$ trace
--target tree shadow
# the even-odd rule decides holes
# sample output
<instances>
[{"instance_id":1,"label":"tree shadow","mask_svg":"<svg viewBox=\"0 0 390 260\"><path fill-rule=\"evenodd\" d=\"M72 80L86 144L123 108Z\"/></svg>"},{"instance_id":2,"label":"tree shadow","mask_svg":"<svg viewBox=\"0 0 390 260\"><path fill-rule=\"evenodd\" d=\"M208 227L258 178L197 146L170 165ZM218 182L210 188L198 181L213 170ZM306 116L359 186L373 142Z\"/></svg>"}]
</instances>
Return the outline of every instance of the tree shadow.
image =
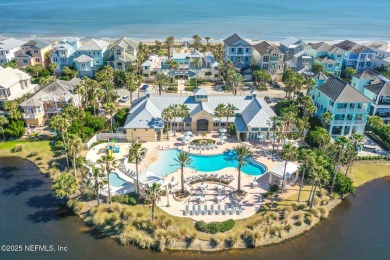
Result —
<instances>
[{"instance_id":1,"label":"tree shadow","mask_svg":"<svg viewBox=\"0 0 390 260\"><path fill-rule=\"evenodd\" d=\"M49 209L39 210L32 214L29 214L27 218L29 220L30 220L35 223L46 223L53 220L57 221L61 218L57 215L57 209L53 208L51 209Z\"/></svg>"},{"instance_id":2,"label":"tree shadow","mask_svg":"<svg viewBox=\"0 0 390 260\"><path fill-rule=\"evenodd\" d=\"M55 199L51 193L46 194L41 196L35 196L28 199L27 204L29 207L40 208L57 208L58 206L58 200Z\"/></svg>"},{"instance_id":3,"label":"tree shadow","mask_svg":"<svg viewBox=\"0 0 390 260\"><path fill-rule=\"evenodd\" d=\"M24 192L37 188L41 186L46 183L42 180L32 179L28 179L16 183L15 186L12 187L8 189L3 190L2 194L9 196L10 195L19 195Z\"/></svg>"},{"instance_id":4,"label":"tree shadow","mask_svg":"<svg viewBox=\"0 0 390 260\"><path fill-rule=\"evenodd\" d=\"M1 167L0 170L0 179L4 179L7 180L15 176L16 175L12 174L14 172L18 170L19 170L19 168L14 166L8 166L4 167Z\"/></svg>"}]
</instances>

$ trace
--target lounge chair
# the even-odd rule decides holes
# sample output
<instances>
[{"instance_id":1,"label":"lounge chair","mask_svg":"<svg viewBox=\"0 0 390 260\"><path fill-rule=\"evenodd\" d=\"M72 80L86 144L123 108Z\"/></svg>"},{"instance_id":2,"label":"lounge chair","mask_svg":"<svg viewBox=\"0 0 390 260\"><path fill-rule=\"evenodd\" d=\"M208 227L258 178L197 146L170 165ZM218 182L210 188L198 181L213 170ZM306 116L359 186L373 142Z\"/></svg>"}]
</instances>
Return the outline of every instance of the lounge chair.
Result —
<instances>
[{"instance_id":1,"label":"lounge chair","mask_svg":"<svg viewBox=\"0 0 390 260\"><path fill-rule=\"evenodd\" d=\"M238 208L239 214L241 215L243 213L243 209L241 203Z\"/></svg>"},{"instance_id":2,"label":"lounge chair","mask_svg":"<svg viewBox=\"0 0 390 260\"><path fill-rule=\"evenodd\" d=\"M231 210L230 214L233 215L237 212L236 211L234 204L231 204Z\"/></svg>"},{"instance_id":3,"label":"lounge chair","mask_svg":"<svg viewBox=\"0 0 390 260\"><path fill-rule=\"evenodd\" d=\"M189 215L189 208L188 203L185 207L185 210L184 215L187 216Z\"/></svg>"},{"instance_id":4,"label":"lounge chair","mask_svg":"<svg viewBox=\"0 0 390 260\"><path fill-rule=\"evenodd\" d=\"M228 215L228 206L229 205L225 204L224 209L224 215Z\"/></svg>"},{"instance_id":5,"label":"lounge chair","mask_svg":"<svg viewBox=\"0 0 390 260\"><path fill-rule=\"evenodd\" d=\"M208 206L206 205L204 205L204 208L203 215L207 215L208 213Z\"/></svg>"},{"instance_id":6,"label":"lounge chair","mask_svg":"<svg viewBox=\"0 0 390 260\"><path fill-rule=\"evenodd\" d=\"M214 215L214 204L212 204L210 208L210 215Z\"/></svg>"},{"instance_id":7,"label":"lounge chair","mask_svg":"<svg viewBox=\"0 0 390 260\"><path fill-rule=\"evenodd\" d=\"M221 205L219 204L218 203L218 208L217 213L218 215L222 215Z\"/></svg>"},{"instance_id":8,"label":"lounge chair","mask_svg":"<svg viewBox=\"0 0 390 260\"><path fill-rule=\"evenodd\" d=\"M196 212L195 206L193 203L192 208L191 214L192 216L197 215Z\"/></svg>"},{"instance_id":9,"label":"lounge chair","mask_svg":"<svg viewBox=\"0 0 390 260\"><path fill-rule=\"evenodd\" d=\"M197 211L200 216L202 212L201 208L201 205L199 204L198 203L198 207Z\"/></svg>"}]
</instances>

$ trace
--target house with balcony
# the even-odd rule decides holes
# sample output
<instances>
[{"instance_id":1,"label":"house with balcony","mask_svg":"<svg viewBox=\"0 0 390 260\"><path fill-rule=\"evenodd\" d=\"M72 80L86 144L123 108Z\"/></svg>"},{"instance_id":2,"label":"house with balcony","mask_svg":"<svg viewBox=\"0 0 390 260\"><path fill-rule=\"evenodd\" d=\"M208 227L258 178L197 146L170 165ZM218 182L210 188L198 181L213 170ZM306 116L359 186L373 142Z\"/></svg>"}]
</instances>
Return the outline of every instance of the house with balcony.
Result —
<instances>
[{"instance_id":1,"label":"house with balcony","mask_svg":"<svg viewBox=\"0 0 390 260\"><path fill-rule=\"evenodd\" d=\"M22 45L26 43L26 41L23 41L12 38L8 38L10 39L7 39L0 41L0 66L11 61L15 59L15 53L20 50Z\"/></svg>"},{"instance_id":2,"label":"house with balcony","mask_svg":"<svg viewBox=\"0 0 390 260\"><path fill-rule=\"evenodd\" d=\"M77 38L71 38L67 39L62 39L59 43L54 45L53 48L53 52L50 58L52 64L53 63L54 63L58 65L57 69L55 71L56 75L61 75L61 73L64 67L67 67L72 68L74 64L73 61L75 52L80 46L80 40Z\"/></svg>"},{"instance_id":3,"label":"house with balcony","mask_svg":"<svg viewBox=\"0 0 390 260\"><path fill-rule=\"evenodd\" d=\"M52 42L40 39L34 39L29 41L21 46L20 50L15 54L15 62L18 64L19 68L24 68L28 66L32 66L40 64L44 67L47 67L49 60L46 54L51 51L53 46Z\"/></svg>"},{"instance_id":4,"label":"house with balcony","mask_svg":"<svg viewBox=\"0 0 390 260\"><path fill-rule=\"evenodd\" d=\"M81 77L85 76L89 77L93 77L98 70L103 67L105 63L105 59L107 58L107 53L109 42L101 40L92 39L81 46L76 50L75 54L74 65L78 72L78 76Z\"/></svg>"},{"instance_id":5,"label":"house with balcony","mask_svg":"<svg viewBox=\"0 0 390 260\"><path fill-rule=\"evenodd\" d=\"M23 110L23 117L27 125L41 126L45 121L56 115L61 113L64 106L67 105L80 106L80 100L78 95L73 93L74 88L80 83L80 79L75 78L70 81L57 80L39 91L35 95L21 103L20 106Z\"/></svg>"},{"instance_id":6,"label":"house with balcony","mask_svg":"<svg viewBox=\"0 0 390 260\"><path fill-rule=\"evenodd\" d=\"M375 51L374 68L379 68L383 67L384 68L388 65L390 64L390 44L389 42L379 41L369 41L361 44L369 48L374 51Z\"/></svg>"},{"instance_id":7,"label":"house with balcony","mask_svg":"<svg viewBox=\"0 0 390 260\"><path fill-rule=\"evenodd\" d=\"M224 60L226 61L230 61L234 64L236 64L235 67L239 66L237 65L242 65L246 67L250 67L252 62L252 54L253 48L251 44L246 41L236 34L234 34L224 40Z\"/></svg>"},{"instance_id":8,"label":"house with balcony","mask_svg":"<svg viewBox=\"0 0 390 260\"><path fill-rule=\"evenodd\" d=\"M339 43L332 45L339 49L343 52L343 67L351 67L355 69L360 72L366 69L371 69L374 65L375 51L367 47L351 41L346 40Z\"/></svg>"},{"instance_id":9,"label":"house with balcony","mask_svg":"<svg viewBox=\"0 0 390 260\"><path fill-rule=\"evenodd\" d=\"M352 75L351 83L352 87L353 87L363 94L365 86L377 84L383 82L387 82L390 80L378 72L374 70L368 69L365 70L360 72L354 75Z\"/></svg>"},{"instance_id":10,"label":"house with balcony","mask_svg":"<svg viewBox=\"0 0 390 260\"><path fill-rule=\"evenodd\" d=\"M263 41L253 46L253 65L258 66L260 70L264 70L268 72L271 76L273 80L281 81L283 76L284 68L284 54L277 48L271 44L265 41Z\"/></svg>"},{"instance_id":11,"label":"house with balcony","mask_svg":"<svg viewBox=\"0 0 390 260\"><path fill-rule=\"evenodd\" d=\"M333 76L329 76L325 83L318 87L313 89L311 93L311 96L317 108L316 115L319 119L324 112L331 112L332 118L328 131L333 136L348 136L355 133L363 134L367 119L369 115L371 100L344 81L339 78Z\"/></svg>"},{"instance_id":12,"label":"house with balcony","mask_svg":"<svg viewBox=\"0 0 390 260\"><path fill-rule=\"evenodd\" d=\"M38 85L34 84L31 84L31 76L24 72L18 69L14 69L9 67L5 68L0 67L0 108L2 107L4 102L8 100L14 100L23 96L30 93L34 93Z\"/></svg>"},{"instance_id":13,"label":"house with balcony","mask_svg":"<svg viewBox=\"0 0 390 260\"><path fill-rule=\"evenodd\" d=\"M295 38L295 37L290 36L280 42L280 44L279 48L285 55L285 60L287 60L291 59L293 55L300 53L302 51L308 51L309 49L309 45L304 41L300 39Z\"/></svg>"},{"instance_id":14,"label":"house with balcony","mask_svg":"<svg viewBox=\"0 0 390 260\"><path fill-rule=\"evenodd\" d=\"M370 115L375 115L381 117L386 124L390 124L390 82L386 82L382 81L382 82L375 84L365 86L363 90L363 94L369 98L372 102L370 108Z\"/></svg>"},{"instance_id":15,"label":"house with balcony","mask_svg":"<svg viewBox=\"0 0 390 260\"><path fill-rule=\"evenodd\" d=\"M337 48L328 44L324 42L319 42L317 43L309 43L309 53L314 59L314 64L320 64L323 66L324 70L327 74L333 75L339 77L341 74L343 63L343 52Z\"/></svg>"},{"instance_id":16,"label":"house with balcony","mask_svg":"<svg viewBox=\"0 0 390 260\"><path fill-rule=\"evenodd\" d=\"M137 58L138 48L139 42L129 38L124 37L114 42L109 48L107 52L108 52L108 57L106 63L115 69L125 71L127 71L136 59Z\"/></svg>"},{"instance_id":17,"label":"house with balcony","mask_svg":"<svg viewBox=\"0 0 390 260\"><path fill-rule=\"evenodd\" d=\"M161 72L162 66L162 64L166 64L168 59L168 57L164 56L159 56L155 54L153 54L149 56L147 60L146 60L141 64L142 72L143 75L148 76ZM168 73L168 68L166 65L166 69Z\"/></svg>"}]
</instances>

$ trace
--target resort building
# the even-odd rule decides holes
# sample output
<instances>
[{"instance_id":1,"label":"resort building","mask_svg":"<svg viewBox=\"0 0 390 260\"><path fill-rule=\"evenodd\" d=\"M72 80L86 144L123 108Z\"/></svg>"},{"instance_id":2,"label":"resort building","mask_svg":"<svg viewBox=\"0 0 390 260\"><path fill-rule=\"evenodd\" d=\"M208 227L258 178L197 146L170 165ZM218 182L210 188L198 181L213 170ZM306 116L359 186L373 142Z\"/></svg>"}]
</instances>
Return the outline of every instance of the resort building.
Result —
<instances>
[{"instance_id":1,"label":"resort building","mask_svg":"<svg viewBox=\"0 0 390 260\"><path fill-rule=\"evenodd\" d=\"M321 118L322 113L329 112L332 114L332 120L329 127L329 133L333 136L351 135L351 134L356 133L363 134L369 113L371 100L339 78L329 76L325 83L311 91L311 96L317 108L316 117Z\"/></svg>"},{"instance_id":2,"label":"resort building","mask_svg":"<svg viewBox=\"0 0 390 260\"><path fill-rule=\"evenodd\" d=\"M135 61L137 57L139 42L129 38L123 37L115 42L109 47L108 52L107 65L109 65L115 69L124 71L128 71L129 68Z\"/></svg>"},{"instance_id":3,"label":"resort building","mask_svg":"<svg viewBox=\"0 0 390 260\"><path fill-rule=\"evenodd\" d=\"M5 68L0 67L0 107L2 107L4 102L8 100L14 100L21 97L26 94L30 93L34 93L38 85L34 84L31 84L31 76L24 72L18 69L14 69L9 67Z\"/></svg>"},{"instance_id":4,"label":"resort building","mask_svg":"<svg viewBox=\"0 0 390 260\"><path fill-rule=\"evenodd\" d=\"M24 68L30 65L32 66L40 64L46 67L49 61L46 54L52 50L52 43L48 41L40 39L35 39L29 41L21 46L21 48L15 55L15 60L19 67L20 68Z\"/></svg>"},{"instance_id":5,"label":"resort building","mask_svg":"<svg viewBox=\"0 0 390 260\"><path fill-rule=\"evenodd\" d=\"M92 39L86 43L78 48L75 53L75 57L74 62L76 68L78 72L78 76L81 77L85 76L89 77L93 77L96 71L103 67L105 63L104 60L109 43L105 41L101 40Z\"/></svg>"},{"instance_id":6,"label":"resort building","mask_svg":"<svg viewBox=\"0 0 390 260\"><path fill-rule=\"evenodd\" d=\"M209 95L206 90L200 88L195 90L193 96L151 96L148 91L145 97L135 100L129 113L125 124L123 128L126 133L128 141L137 141L144 142L161 140L165 123L162 117L162 111L172 105L186 105L189 110L189 116L184 118L174 118L170 124L170 129L179 131L180 130L196 132L205 131L214 131L227 127L228 123L234 123L236 130L236 137L241 140L257 140L258 135L264 135L265 138L269 138L272 132L268 124L269 119L275 115L274 111L270 108L268 104L254 92L249 96L217 96ZM224 117L220 118L215 116L214 111L219 104L229 104L233 105L236 110L234 115L228 118Z\"/></svg>"},{"instance_id":7,"label":"resort building","mask_svg":"<svg viewBox=\"0 0 390 260\"><path fill-rule=\"evenodd\" d=\"M21 45L22 45L27 42L19 40L12 38L10 38L5 40L0 41L0 66L11 61L15 59L15 53L21 49Z\"/></svg>"},{"instance_id":8,"label":"resort building","mask_svg":"<svg viewBox=\"0 0 390 260\"><path fill-rule=\"evenodd\" d=\"M352 67L359 71L359 72L363 70L373 68L375 55L375 51L369 48L354 42L346 40L334 45L333 46L339 49L343 52L343 67Z\"/></svg>"},{"instance_id":9,"label":"resort building","mask_svg":"<svg viewBox=\"0 0 390 260\"><path fill-rule=\"evenodd\" d=\"M309 53L314 59L314 64L320 64L323 66L324 70L327 74L333 75L339 77L341 74L343 63L343 52L337 48L328 44L324 42L320 42L316 43L309 43L310 48Z\"/></svg>"},{"instance_id":10,"label":"resort building","mask_svg":"<svg viewBox=\"0 0 390 260\"><path fill-rule=\"evenodd\" d=\"M53 53L51 56L51 63L53 63L57 64L57 67L55 71L56 75L61 75L61 73L64 67L67 67L72 68L73 66L73 60L76 49L80 47L80 40L77 38L68 38L70 39L65 39L61 40L58 44L54 45L53 49Z\"/></svg>"},{"instance_id":11,"label":"resort building","mask_svg":"<svg viewBox=\"0 0 390 260\"><path fill-rule=\"evenodd\" d=\"M372 41L361 44L375 51L374 68L379 68L383 67L384 68L388 65L390 64L390 44L389 42L377 41Z\"/></svg>"},{"instance_id":12,"label":"resort building","mask_svg":"<svg viewBox=\"0 0 390 260\"><path fill-rule=\"evenodd\" d=\"M252 54L253 48L251 44L246 41L236 34L233 35L224 40L224 60L227 61L231 61L234 65L237 69L241 63L243 65L246 67L250 67L250 66L252 62Z\"/></svg>"},{"instance_id":13,"label":"resort building","mask_svg":"<svg viewBox=\"0 0 390 260\"><path fill-rule=\"evenodd\" d=\"M80 79L75 78L70 81L57 80L49 85L42 89L33 96L19 105L24 110L23 117L27 125L41 126L44 122L44 121L49 119L53 116L58 114L62 112L62 107L69 104L76 106L79 106L79 98L77 94L73 94L73 89L80 83Z\"/></svg>"},{"instance_id":14,"label":"resort building","mask_svg":"<svg viewBox=\"0 0 390 260\"><path fill-rule=\"evenodd\" d=\"M268 72L271 76L273 80L278 80L278 81L282 80L284 69L284 55L279 49L265 41L253 45L253 65L258 66L260 70L264 70Z\"/></svg>"}]
</instances>

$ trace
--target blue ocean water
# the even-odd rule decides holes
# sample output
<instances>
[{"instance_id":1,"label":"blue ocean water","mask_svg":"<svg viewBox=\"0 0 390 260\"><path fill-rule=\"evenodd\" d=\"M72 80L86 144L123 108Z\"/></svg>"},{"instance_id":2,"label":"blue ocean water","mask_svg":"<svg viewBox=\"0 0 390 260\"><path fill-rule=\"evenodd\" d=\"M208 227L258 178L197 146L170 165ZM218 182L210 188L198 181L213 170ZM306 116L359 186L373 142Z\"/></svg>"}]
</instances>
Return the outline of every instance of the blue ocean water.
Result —
<instances>
[{"instance_id":1,"label":"blue ocean water","mask_svg":"<svg viewBox=\"0 0 390 260\"><path fill-rule=\"evenodd\" d=\"M202 155L190 154L190 157L192 160L191 164L186 167L203 172L213 172L229 167L237 168L237 162L234 157L238 154L233 150L222 154L210 155ZM158 156L158 161L153 164L149 166L148 170L160 176L165 176L175 171L180 168L180 166L177 161L175 161L180 150L172 149L160 152ZM242 172L243 172L249 175L260 175L266 172L265 166L257 163L250 162L246 164L246 166L242 167ZM237 169L233 169L231 173L235 173Z\"/></svg>"},{"instance_id":2,"label":"blue ocean water","mask_svg":"<svg viewBox=\"0 0 390 260\"><path fill-rule=\"evenodd\" d=\"M101 37L116 38L122 36L127 36L143 40L164 39L170 34L177 38L191 38L195 33L203 37L208 36L214 39L223 39L234 33L239 33L243 38L255 39L280 40L291 35L307 40L358 39L373 39L390 40L390 0L330 0L324 1L312 0L165 0L21 0L0 0L0 35L31 36L65 36L70 35L90 37Z\"/></svg>"}]
</instances>

